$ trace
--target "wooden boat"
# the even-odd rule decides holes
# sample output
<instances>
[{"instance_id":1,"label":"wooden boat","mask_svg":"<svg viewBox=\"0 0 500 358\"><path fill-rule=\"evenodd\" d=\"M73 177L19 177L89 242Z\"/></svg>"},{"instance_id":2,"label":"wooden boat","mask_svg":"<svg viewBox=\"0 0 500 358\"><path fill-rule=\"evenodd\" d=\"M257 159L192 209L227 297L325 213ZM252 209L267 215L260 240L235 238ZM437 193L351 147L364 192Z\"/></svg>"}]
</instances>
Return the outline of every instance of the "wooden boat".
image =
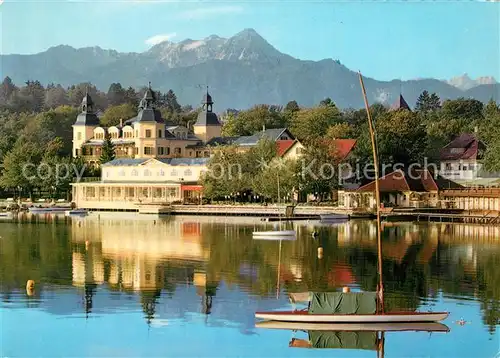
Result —
<instances>
[{"instance_id":1,"label":"wooden boat","mask_svg":"<svg viewBox=\"0 0 500 358\"><path fill-rule=\"evenodd\" d=\"M407 322L385 323L318 323L271 321L264 321L262 322L257 322L255 326L257 328L269 329L290 330L296 331L300 330L309 331L307 330L324 331L375 331L392 332L415 331L440 332L449 332L449 327L441 323L431 322Z\"/></svg>"},{"instance_id":2,"label":"wooden boat","mask_svg":"<svg viewBox=\"0 0 500 358\"><path fill-rule=\"evenodd\" d=\"M328 214L320 214L320 217L321 221L345 221L349 220L349 215L345 214L342 214L330 213Z\"/></svg>"},{"instance_id":3,"label":"wooden boat","mask_svg":"<svg viewBox=\"0 0 500 358\"><path fill-rule=\"evenodd\" d=\"M422 322L437 322L448 318L448 312L396 312L380 314L311 314L306 311L277 311L275 312L256 312L255 317L266 320L290 322L323 323L399 323Z\"/></svg>"}]
</instances>

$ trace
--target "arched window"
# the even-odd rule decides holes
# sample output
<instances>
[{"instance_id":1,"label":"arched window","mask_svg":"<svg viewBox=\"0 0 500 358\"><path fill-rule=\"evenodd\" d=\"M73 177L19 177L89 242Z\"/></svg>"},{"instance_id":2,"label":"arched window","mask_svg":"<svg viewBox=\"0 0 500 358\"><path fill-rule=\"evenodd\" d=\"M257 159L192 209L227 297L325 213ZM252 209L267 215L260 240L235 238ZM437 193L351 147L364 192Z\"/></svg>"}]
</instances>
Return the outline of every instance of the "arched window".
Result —
<instances>
[{"instance_id":1,"label":"arched window","mask_svg":"<svg viewBox=\"0 0 500 358\"><path fill-rule=\"evenodd\" d=\"M133 172L131 173L133 177L134 176L138 176L138 171L135 169L131 171Z\"/></svg>"},{"instance_id":2,"label":"arched window","mask_svg":"<svg viewBox=\"0 0 500 358\"><path fill-rule=\"evenodd\" d=\"M147 170L144 170L144 176L151 176L151 171L149 169L145 169Z\"/></svg>"}]
</instances>

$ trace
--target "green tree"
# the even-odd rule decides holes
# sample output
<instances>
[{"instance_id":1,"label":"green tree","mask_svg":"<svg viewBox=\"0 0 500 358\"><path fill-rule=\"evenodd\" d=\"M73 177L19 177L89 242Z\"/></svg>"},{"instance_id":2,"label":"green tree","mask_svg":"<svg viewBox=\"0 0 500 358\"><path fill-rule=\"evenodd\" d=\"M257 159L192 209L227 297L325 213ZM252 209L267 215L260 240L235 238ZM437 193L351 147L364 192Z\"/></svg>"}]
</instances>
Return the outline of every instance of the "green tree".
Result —
<instances>
[{"instance_id":1,"label":"green tree","mask_svg":"<svg viewBox=\"0 0 500 358\"><path fill-rule=\"evenodd\" d=\"M234 136L238 136L240 133L244 132L243 126L243 122L239 120L235 114L231 112L228 112L223 121L222 131L222 135L228 137Z\"/></svg>"},{"instance_id":2,"label":"green tree","mask_svg":"<svg viewBox=\"0 0 500 358\"><path fill-rule=\"evenodd\" d=\"M16 92L17 88L12 81L11 77L6 76L2 82L0 86L0 106L6 106L14 92Z\"/></svg>"},{"instance_id":3,"label":"green tree","mask_svg":"<svg viewBox=\"0 0 500 358\"><path fill-rule=\"evenodd\" d=\"M298 187L298 178L295 171L296 162L292 160L287 160L280 158L275 158L259 168L259 171L252 177L252 188L254 192L261 195L266 198L283 203L289 201L293 198L293 190Z\"/></svg>"},{"instance_id":4,"label":"green tree","mask_svg":"<svg viewBox=\"0 0 500 358\"><path fill-rule=\"evenodd\" d=\"M58 84L57 86L48 87L45 93L45 108L52 109L61 106L70 104L69 102L66 90L62 86Z\"/></svg>"},{"instance_id":5,"label":"green tree","mask_svg":"<svg viewBox=\"0 0 500 358\"><path fill-rule=\"evenodd\" d=\"M68 95L69 104L75 107L79 107L81 103L83 98L87 92L91 95L95 105L95 110L104 110L108 105L107 101L106 94L100 91L93 85L89 82L79 83L80 84L70 86L67 91Z\"/></svg>"},{"instance_id":6,"label":"green tree","mask_svg":"<svg viewBox=\"0 0 500 358\"><path fill-rule=\"evenodd\" d=\"M130 86L127 89L125 92L124 99L125 103L129 103L130 104L136 108L138 106L139 100L138 95L134 88Z\"/></svg>"},{"instance_id":7,"label":"green tree","mask_svg":"<svg viewBox=\"0 0 500 358\"><path fill-rule=\"evenodd\" d=\"M393 164L400 163L406 165L419 162L423 159L427 145L426 129L419 115L414 112L408 111L390 111L377 118L376 126L379 157L380 164Z\"/></svg>"},{"instance_id":8,"label":"green tree","mask_svg":"<svg viewBox=\"0 0 500 358\"><path fill-rule=\"evenodd\" d=\"M257 105L245 111L240 111L235 118L235 120L231 125L231 131L227 130L224 132L230 132L236 136L242 136L251 135L263 130L264 128L268 129L273 128L281 128L286 126L286 119L280 106L268 105Z\"/></svg>"},{"instance_id":9,"label":"green tree","mask_svg":"<svg viewBox=\"0 0 500 358\"><path fill-rule=\"evenodd\" d=\"M116 106L122 104L126 102L127 91L124 89L120 83L112 83L109 88L106 96L109 104L113 106Z\"/></svg>"},{"instance_id":10,"label":"green tree","mask_svg":"<svg viewBox=\"0 0 500 358\"><path fill-rule=\"evenodd\" d=\"M163 106L167 108L171 113L180 113L181 111L181 106L178 102L177 97L173 90L170 89L165 95L164 98L164 102Z\"/></svg>"},{"instance_id":11,"label":"green tree","mask_svg":"<svg viewBox=\"0 0 500 358\"><path fill-rule=\"evenodd\" d=\"M43 109L45 100L45 90L39 81L34 81L28 80L25 86L20 89L20 95L28 100L29 106L29 110L36 112L40 112Z\"/></svg>"},{"instance_id":12,"label":"green tree","mask_svg":"<svg viewBox=\"0 0 500 358\"><path fill-rule=\"evenodd\" d=\"M318 139L323 137L326 133L329 127L341 120L341 115L338 109L334 106L321 106L313 108L304 109L296 113L291 124L291 131L300 141L309 142L313 142Z\"/></svg>"},{"instance_id":13,"label":"green tree","mask_svg":"<svg viewBox=\"0 0 500 358\"><path fill-rule=\"evenodd\" d=\"M297 101L293 100L287 103L284 109L285 112L289 112L293 113L299 111L300 109L299 105L298 105Z\"/></svg>"},{"instance_id":14,"label":"green tree","mask_svg":"<svg viewBox=\"0 0 500 358\"><path fill-rule=\"evenodd\" d=\"M319 105L323 107L336 107L335 103L333 102L331 98L328 97L321 101Z\"/></svg>"},{"instance_id":15,"label":"green tree","mask_svg":"<svg viewBox=\"0 0 500 358\"><path fill-rule=\"evenodd\" d=\"M478 127L480 136L484 143L488 145L495 142L499 140L498 134L500 126L500 108L492 98L484 108L484 119Z\"/></svg>"},{"instance_id":16,"label":"green tree","mask_svg":"<svg viewBox=\"0 0 500 358\"><path fill-rule=\"evenodd\" d=\"M342 123L338 123L328 128L326 135L327 139L349 139L354 137L355 130L354 132L354 130L348 123L344 122Z\"/></svg>"},{"instance_id":17,"label":"green tree","mask_svg":"<svg viewBox=\"0 0 500 358\"><path fill-rule=\"evenodd\" d=\"M133 104L129 103L125 103L118 105L114 105L107 108L104 113L100 120L101 125L108 127L111 126L115 126L119 124L121 119L124 121L129 119L133 117L137 114L137 108Z\"/></svg>"},{"instance_id":18,"label":"green tree","mask_svg":"<svg viewBox=\"0 0 500 358\"><path fill-rule=\"evenodd\" d=\"M104 141L102 148L101 155L99 161L101 165L111 161L116 158L115 157L115 149L114 145L111 140L111 138L109 134L107 134Z\"/></svg>"},{"instance_id":19,"label":"green tree","mask_svg":"<svg viewBox=\"0 0 500 358\"><path fill-rule=\"evenodd\" d=\"M43 149L31 143L19 143L10 152L6 154L3 161L4 169L0 178L0 186L4 188L16 189L21 188L29 193L30 197L32 197L33 190L39 185L39 180L37 172L38 165L40 164L41 154Z\"/></svg>"},{"instance_id":20,"label":"green tree","mask_svg":"<svg viewBox=\"0 0 500 358\"><path fill-rule=\"evenodd\" d=\"M320 201L326 197L339 187L338 173L337 168L337 160L331 156L331 149L326 142L320 139L316 139L308 144L302 157L297 161L295 169L295 174L298 179L298 187L301 192L308 194L315 194Z\"/></svg>"},{"instance_id":21,"label":"green tree","mask_svg":"<svg viewBox=\"0 0 500 358\"><path fill-rule=\"evenodd\" d=\"M440 99L434 92L431 96L427 90L424 90L419 96L416 103L415 109L417 112L421 112L425 114L431 112L438 110L441 106Z\"/></svg>"},{"instance_id":22,"label":"green tree","mask_svg":"<svg viewBox=\"0 0 500 358\"><path fill-rule=\"evenodd\" d=\"M483 103L474 99L470 99L460 98L455 100L447 100L443 102L442 108L440 112L440 120L452 121L453 120L460 122L467 126L469 130L474 128L474 126L479 124L479 123L483 118ZM456 136L461 133L455 133Z\"/></svg>"}]
</instances>

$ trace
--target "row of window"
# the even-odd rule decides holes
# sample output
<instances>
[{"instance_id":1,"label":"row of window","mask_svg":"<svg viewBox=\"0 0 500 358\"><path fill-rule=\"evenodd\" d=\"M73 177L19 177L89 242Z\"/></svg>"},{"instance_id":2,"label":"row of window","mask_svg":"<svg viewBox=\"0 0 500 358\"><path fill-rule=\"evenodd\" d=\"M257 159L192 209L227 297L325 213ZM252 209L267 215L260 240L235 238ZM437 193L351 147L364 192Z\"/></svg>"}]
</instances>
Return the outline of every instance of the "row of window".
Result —
<instances>
[{"instance_id":1,"label":"row of window","mask_svg":"<svg viewBox=\"0 0 500 358\"><path fill-rule=\"evenodd\" d=\"M87 197L97 197L97 195L103 197L112 195L113 197L117 197L122 196L122 194L126 197L133 197L137 194L138 197L149 197L149 188L124 188L123 193L121 188L108 188L102 187L97 190L93 187L88 187L83 190L85 190L84 195ZM178 188L151 188L152 197L156 198L167 197L174 198L178 196L179 192Z\"/></svg>"},{"instance_id":2,"label":"row of window","mask_svg":"<svg viewBox=\"0 0 500 358\"><path fill-rule=\"evenodd\" d=\"M187 139L187 133L183 131L178 131L173 133L177 138L182 139ZM134 138L134 131L123 131L123 138ZM105 139L105 132L99 132L94 134L94 139ZM115 139L120 139L119 132L109 132L110 138ZM152 138L152 129L145 129L145 138ZM159 128L157 138L163 138L163 131ZM82 140L82 133L77 131L77 140ZM135 137L139 138L139 132L137 129L135 132Z\"/></svg>"},{"instance_id":3,"label":"row of window","mask_svg":"<svg viewBox=\"0 0 500 358\"><path fill-rule=\"evenodd\" d=\"M188 168L183 171L182 170L182 175L186 177L191 177L193 174L192 170ZM153 172L149 169L146 169L142 171L142 175L145 177L149 177L153 176ZM170 176L174 177L178 177L180 175L180 171L176 169L172 169L170 173ZM166 172L162 169L160 169L160 170L156 172L156 176L165 176ZM131 176L139 176L139 170L137 169L133 169L131 173ZM122 176L120 177L126 176L126 172L123 169L118 172L118 176ZM106 171L106 177L110 177L110 171Z\"/></svg>"},{"instance_id":4,"label":"row of window","mask_svg":"<svg viewBox=\"0 0 500 358\"><path fill-rule=\"evenodd\" d=\"M170 152L170 147L157 147L157 151L156 149L158 155L170 155L171 151ZM144 155L154 155L155 153L155 148L153 147L144 147L144 152L143 150ZM182 153L182 149L179 147L175 147L173 152L175 155L179 155ZM138 149L136 146L136 154L138 154Z\"/></svg>"},{"instance_id":5,"label":"row of window","mask_svg":"<svg viewBox=\"0 0 500 358\"><path fill-rule=\"evenodd\" d=\"M195 155L195 157L197 158L208 157L206 158L210 157L210 152L208 151L200 151L192 152L194 151L189 151L188 155L190 156L188 157L193 157L194 153Z\"/></svg>"},{"instance_id":6,"label":"row of window","mask_svg":"<svg viewBox=\"0 0 500 358\"><path fill-rule=\"evenodd\" d=\"M458 170L465 171L474 171L476 167L474 164L465 165L459 164L458 166ZM451 163L446 163L445 166L445 170L448 171L449 171L453 170L452 165Z\"/></svg>"}]
</instances>

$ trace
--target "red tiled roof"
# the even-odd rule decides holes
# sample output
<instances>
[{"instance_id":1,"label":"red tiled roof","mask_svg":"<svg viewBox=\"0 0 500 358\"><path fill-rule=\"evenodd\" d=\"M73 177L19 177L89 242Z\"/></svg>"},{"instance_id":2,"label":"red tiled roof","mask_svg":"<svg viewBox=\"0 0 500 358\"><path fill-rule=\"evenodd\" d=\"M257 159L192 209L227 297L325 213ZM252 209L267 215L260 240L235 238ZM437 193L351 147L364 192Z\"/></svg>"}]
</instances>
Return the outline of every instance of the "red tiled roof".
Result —
<instances>
[{"instance_id":1,"label":"red tiled roof","mask_svg":"<svg viewBox=\"0 0 500 358\"><path fill-rule=\"evenodd\" d=\"M358 140L352 139L335 139L333 140L325 140L325 144L330 148L330 155L335 158L340 162L344 161L347 158L354 148Z\"/></svg>"},{"instance_id":2,"label":"red tiled roof","mask_svg":"<svg viewBox=\"0 0 500 358\"><path fill-rule=\"evenodd\" d=\"M415 169L410 172L406 172L402 170L397 170L379 179L379 188L380 192L403 192L408 191L421 192L438 191L438 187L431 173L427 169L419 170ZM375 191L375 181L373 181L361 187L356 191L360 192L371 192Z\"/></svg>"},{"instance_id":3,"label":"red tiled roof","mask_svg":"<svg viewBox=\"0 0 500 358\"><path fill-rule=\"evenodd\" d=\"M283 156L293 145L296 141L297 140L278 140L277 142L276 140L277 152L278 156Z\"/></svg>"},{"instance_id":4,"label":"red tiled roof","mask_svg":"<svg viewBox=\"0 0 500 358\"><path fill-rule=\"evenodd\" d=\"M456 138L442 149L440 154L440 158L442 161L447 160L451 160L480 159L478 157L479 149L485 146L478 140L474 134L469 133L465 133Z\"/></svg>"}]
</instances>

